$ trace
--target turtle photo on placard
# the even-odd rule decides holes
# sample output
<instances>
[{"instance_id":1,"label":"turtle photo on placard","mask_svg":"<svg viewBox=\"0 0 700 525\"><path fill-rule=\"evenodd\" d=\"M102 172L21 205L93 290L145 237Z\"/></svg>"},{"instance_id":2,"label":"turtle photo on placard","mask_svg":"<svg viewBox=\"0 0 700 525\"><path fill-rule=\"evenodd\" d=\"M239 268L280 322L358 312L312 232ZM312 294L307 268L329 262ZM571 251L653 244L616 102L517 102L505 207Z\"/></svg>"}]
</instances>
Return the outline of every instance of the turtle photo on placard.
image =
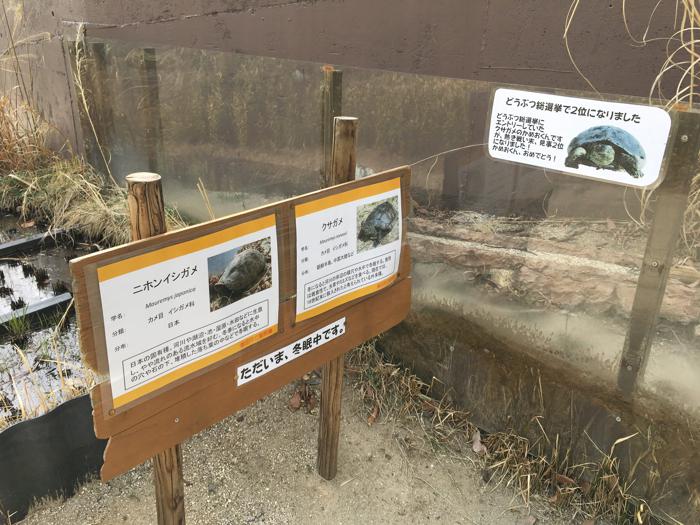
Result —
<instances>
[{"instance_id":1,"label":"turtle photo on placard","mask_svg":"<svg viewBox=\"0 0 700 525\"><path fill-rule=\"evenodd\" d=\"M208 267L210 311L214 311L234 303L243 298L272 287L271 246L270 236L266 238L246 244L208 258Z\"/></svg>"},{"instance_id":2,"label":"turtle photo on placard","mask_svg":"<svg viewBox=\"0 0 700 525\"><path fill-rule=\"evenodd\" d=\"M581 165L589 166L598 169L614 171L626 171L632 178L639 179L644 176L643 169L646 159L646 152L637 139L630 133L620 128L613 126L596 126L584 130L571 140L567 149L568 154L564 164L568 167L577 168Z\"/></svg>"},{"instance_id":3,"label":"turtle photo on placard","mask_svg":"<svg viewBox=\"0 0 700 525\"><path fill-rule=\"evenodd\" d=\"M397 195L389 198L361 205L357 209L357 251L362 252L398 240L399 236L399 203Z\"/></svg>"}]
</instances>

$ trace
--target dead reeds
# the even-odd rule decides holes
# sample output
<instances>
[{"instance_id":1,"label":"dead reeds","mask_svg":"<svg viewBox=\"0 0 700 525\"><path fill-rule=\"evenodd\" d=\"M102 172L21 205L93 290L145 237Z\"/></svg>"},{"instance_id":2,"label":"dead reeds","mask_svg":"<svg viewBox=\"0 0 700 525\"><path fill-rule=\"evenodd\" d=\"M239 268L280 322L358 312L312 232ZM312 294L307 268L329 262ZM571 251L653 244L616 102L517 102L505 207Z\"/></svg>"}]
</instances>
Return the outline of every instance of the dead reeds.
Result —
<instances>
[{"instance_id":1,"label":"dead reeds","mask_svg":"<svg viewBox=\"0 0 700 525\"><path fill-rule=\"evenodd\" d=\"M577 464L573 462L571 449L562 443L559 436L548 436L537 417L532 422L540 431L540 438L532 440L510 430L485 435L471 422L468 413L457 408L442 391L442 385L433 380L432 384L426 383L402 365L391 361L376 348L374 340L354 349L346 358L346 371L364 404L366 421L370 425L381 420L391 420L417 423L423 435L422 440L432 451L446 454L455 460L473 463L481 470L483 481L493 490L502 485L514 490L522 506L529 508L536 495L546 498L552 505L569 508L573 514L572 519L604 519L616 523L674 523L654 517L647 502L631 493L632 483L623 476L615 449L626 441L641 438L635 434L618 439L609 450L601 450L590 437L585 436L596 449L600 460Z\"/></svg>"},{"instance_id":2,"label":"dead reeds","mask_svg":"<svg viewBox=\"0 0 700 525\"><path fill-rule=\"evenodd\" d=\"M44 144L46 129L37 128L23 121L26 110L21 111L12 105L7 97L3 96L0 100L0 173L38 171L46 168L53 156L49 149Z\"/></svg>"},{"instance_id":3,"label":"dead reeds","mask_svg":"<svg viewBox=\"0 0 700 525\"><path fill-rule=\"evenodd\" d=\"M13 172L5 174L0 180L0 208L18 212L22 218L38 220L46 224L49 230L61 230L78 235L89 241L105 247L129 242L129 221L125 189L105 182L102 177L79 159L54 159L48 167L42 170L19 173ZM176 211L168 209L169 230L184 227L184 222Z\"/></svg>"},{"instance_id":4,"label":"dead reeds","mask_svg":"<svg viewBox=\"0 0 700 525\"><path fill-rule=\"evenodd\" d=\"M72 305L71 304L55 322L49 321L50 329L40 340L32 339L31 358L26 348L21 347L28 341L15 343L12 347L15 352L17 364L4 371L11 386L13 400L6 399L0 393L0 408L5 415L0 415L0 430L16 422L30 419L46 413L63 402L88 392L95 383L95 378L93 372L83 368L79 361L72 359L68 356L69 350L66 345L71 343L71 339L63 339L62 334ZM54 381L47 381L43 378L44 368L50 368Z\"/></svg>"},{"instance_id":5,"label":"dead reeds","mask_svg":"<svg viewBox=\"0 0 700 525\"><path fill-rule=\"evenodd\" d=\"M437 384L427 384L407 369L384 358L376 349L373 340L355 349L349 355L346 366L348 374L353 380L358 391L368 409L367 421L370 425L380 417L400 419L408 417L418 420L435 446L445 445L460 447L476 428L469 422L467 413L457 409L445 397L435 398Z\"/></svg>"},{"instance_id":6,"label":"dead reeds","mask_svg":"<svg viewBox=\"0 0 700 525\"><path fill-rule=\"evenodd\" d=\"M63 158L50 151L45 144L45 133L41 130L22 125L19 116L6 99L0 98L0 208L17 212L24 218L37 220L46 224L49 230L57 229L76 234L91 242L106 246L121 244L129 241L129 225L126 190L110 180L106 180L79 157ZM184 222L176 211L168 208L169 230L184 227Z\"/></svg>"}]
</instances>

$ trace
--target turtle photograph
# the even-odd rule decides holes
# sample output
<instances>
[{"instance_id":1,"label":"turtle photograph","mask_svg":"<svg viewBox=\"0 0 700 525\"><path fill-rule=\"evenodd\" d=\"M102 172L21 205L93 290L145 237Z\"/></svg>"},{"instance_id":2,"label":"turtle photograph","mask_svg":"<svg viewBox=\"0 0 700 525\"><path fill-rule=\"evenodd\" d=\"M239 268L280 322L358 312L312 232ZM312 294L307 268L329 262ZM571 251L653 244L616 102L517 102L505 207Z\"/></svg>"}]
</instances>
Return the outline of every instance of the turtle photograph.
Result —
<instances>
[{"instance_id":1,"label":"turtle photograph","mask_svg":"<svg viewBox=\"0 0 700 525\"><path fill-rule=\"evenodd\" d=\"M398 240L400 223L398 209L399 204L397 196L386 199L362 205L357 208L357 253Z\"/></svg>"},{"instance_id":2,"label":"turtle photograph","mask_svg":"<svg viewBox=\"0 0 700 525\"><path fill-rule=\"evenodd\" d=\"M627 131L613 126L596 126L587 129L578 134L568 145L565 166L572 168L577 168L582 165L600 169L615 171L624 171L637 180L645 175L642 170L646 159L645 151L637 139Z\"/></svg>"},{"instance_id":3,"label":"turtle photograph","mask_svg":"<svg viewBox=\"0 0 700 525\"><path fill-rule=\"evenodd\" d=\"M234 303L243 298L272 287L271 239L267 238L249 243L239 247L213 256L208 258L208 268L210 311L214 311Z\"/></svg>"}]
</instances>

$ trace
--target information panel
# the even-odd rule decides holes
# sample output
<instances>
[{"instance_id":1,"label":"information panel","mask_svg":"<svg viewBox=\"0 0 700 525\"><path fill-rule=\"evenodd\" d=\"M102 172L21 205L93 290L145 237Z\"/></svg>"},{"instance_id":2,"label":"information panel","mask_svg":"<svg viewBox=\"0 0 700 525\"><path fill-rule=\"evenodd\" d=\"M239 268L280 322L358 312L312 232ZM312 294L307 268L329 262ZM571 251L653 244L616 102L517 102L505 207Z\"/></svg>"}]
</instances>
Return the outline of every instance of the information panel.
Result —
<instances>
[{"instance_id":1,"label":"information panel","mask_svg":"<svg viewBox=\"0 0 700 525\"><path fill-rule=\"evenodd\" d=\"M662 163L671 126L670 114L659 107L562 96L528 91L500 88L495 92L491 113L488 141L488 151L493 158L515 162L634 187L652 187L660 182Z\"/></svg>"},{"instance_id":2,"label":"information panel","mask_svg":"<svg viewBox=\"0 0 700 525\"><path fill-rule=\"evenodd\" d=\"M95 437L109 440L100 474L103 481L109 480L315 369L398 324L408 315L411 299L410 253L405 240L405 218L409 205L410 167L401 167L372 176L86 255L70 262L83 362L101 379L90 391Z\"/></svg>"},{"instance_id":3,"label":"information panel","mask_svg":"<svg viewBox=\"0 0 700 525\"><path fill-rule=\"evenodd\" d=\"M224 358L276 332L277 328L279 292L277 246L275 215L264 217L197 238L99 267L97 273L101 300L113 404L117 408Z\"/></svg>"},{"instance_id":4,"label":"information panel","mask_svg":"<svg viewBox=\"0 0 700 525\"><path fill-rule=\"evenodd\" d=\"M391 284L397 277L402 239L401 178L397 178L358 188L295 206L296 228L296 274L297 278L296 321L307 319L347 302L374 292Z\"/></svg>"}]
</instances>

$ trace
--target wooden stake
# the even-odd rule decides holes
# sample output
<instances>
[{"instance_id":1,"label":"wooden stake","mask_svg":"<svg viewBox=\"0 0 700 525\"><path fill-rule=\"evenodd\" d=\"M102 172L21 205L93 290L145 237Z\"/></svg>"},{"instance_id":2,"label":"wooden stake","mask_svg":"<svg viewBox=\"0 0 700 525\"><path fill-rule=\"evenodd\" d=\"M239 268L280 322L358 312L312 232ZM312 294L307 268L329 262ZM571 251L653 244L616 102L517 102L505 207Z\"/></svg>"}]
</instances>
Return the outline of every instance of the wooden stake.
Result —
<instances>
[{"instance_id":1,"label":"wooden stake","mask_svg":"<svg viewBox=\"0 0 700 525\"><path fill-rule=\"evenodd\" d=\"M356 142L358 119L354 117L335 117L334 122L334 130L330 172L329 187L351 181L355 179L356 161Z\"/></svg>"},{"instance_id":2,"label":"wooden stake","mask_svg":"<svg viewBox=\"0 0 700 525\"><path fill-rule=\"evenodd\" d=\"M128 200L132 240L138 240L165 233L167 228L161 181L161 176L154 173L141 172L131 174L126 177L128 189ZM162 525L181 525L185 523L184 506L184 484L182 470L182 457L181 448L179 444L156 455L153 459L154 478L157 513L157 524Z\"/></svg>"},{"instance_id":3,"label":"wooden stake","mask_svg":"<svg viewBox=\"0 0 700 525\"><path fill-rule=\"evenodd\" d=\"M321 140L323 156L323 164L321 168L321 174L322 184L325 188L331 185L330 173L331 165L334 123L334 118L340 115L342 111L342 71L336 70L331 66L323 66L324 77L322 87L322 111Z\"/></svg>"},{"instance_id":4,"label":"wooden stake","mask_svg":"<svg viewBox=\"0 0 700 525\"><path fill-rule=\"evenodd\" d=\"M337 464L341 409L344 366L344 355L330 361L322 367L321 382L321 393L317 461L318 473L326 480L331 480L335 478L337 471Z\"/></svg>"},{"instance_id":5,"label":"wooden stake","mask_svg":"<svg viewBox=\"0 0 700 525\"><path fill-rule=\"evenodd\" d=\"M128 189L128 201L130 217L131 235L132 240L138 240L161 234L167 231L163 196L160 175L146 172L132 173L126 177Z\"/></svg>"},{"instance_id":6,"label":"wooden stake","mask_svg":"<svg viewBox=\"0 0 700 525\"><path fill-rule=\"evenodd\" d=\"M319 475L328 480L332 480L336 476L340 423L344 361L343 355L322 366L322 373L320 413L318 442L317 465ZM356 163L356 140L358 119L351 117L335 117L334 122L334 128L332 154L329 177L332 186L354 180Z\"/></svg>"},{"instance_id":7,"label":"wooden stake","mask_svg":"<svg viewBox=\"0 0 700 525\"><path fill-rule=\"evenodd\" d=\"M144 143L148 160L148 169L154 171L159 169L163 147L162 127L159 96L159 82L157 68L156 50L152 48L145 48L143 51L143 64L141 72L143 85L145 90L144 105L142 112L143 124L145 139Z\"/></svg>"},{"instance_id":8,"label":"wooden stake","mask_svg":"<svg viewBox=\"0 0 700 525\"><path fill-rule=\"evenodd\" d=\"M179 444L153 456L153 468L156 497L157 521L158 525L184 525L185 521L184 502L184 483L183 479L181 446Z\"/></svg>"}]
</instances>

